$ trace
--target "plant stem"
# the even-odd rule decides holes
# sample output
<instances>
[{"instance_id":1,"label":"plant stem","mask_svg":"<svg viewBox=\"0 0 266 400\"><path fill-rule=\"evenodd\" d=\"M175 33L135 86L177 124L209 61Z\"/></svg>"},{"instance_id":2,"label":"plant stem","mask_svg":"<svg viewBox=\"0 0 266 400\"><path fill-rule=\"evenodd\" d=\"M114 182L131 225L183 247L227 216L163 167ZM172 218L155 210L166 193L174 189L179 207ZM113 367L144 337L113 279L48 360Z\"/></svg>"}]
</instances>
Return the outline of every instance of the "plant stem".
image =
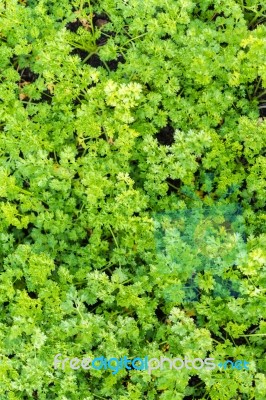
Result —
<instances>
[{"instance_id":1,"label":"plant stem","mask_svg":"<svg viewBox=\"0 0 266 400\"><path fill-rule=\"evenodd\" d=\"M21 188L18 188L21 193L26 194L32 196L34 195L30 192Z\"/></svg>"},{"instance_id":2,"label":"plant stem","mask_svg":"<svg viewBox=\"0 0 266 400\"><path fill-rule=\"evenodd\" d=\"M262 78L260 77L255 89L253 96L255 97L257 93L257 92L262 80Z\"/></svg>"},{"instance_id":3,"label":"plant stem","mask_svg":"<svg viewBox=\"0 0 266 400\"><path fill-rule=\"evenodd\" d=\"M111 72L107 64L104 60L101 60L105 66L108 72L110 73Z\"/></svg>"},{"instance_id":4,"label":"plant stem","mask_svg":"<svg viewBox=\"0 0 266 400\"><path fill-rule=\"evenodd\" d=\"M108 269L113 265L115 265L113 264L111 265L109 265L99 270L102 272L106 270L109 270L110 274L112 271Z\"/></svg>"},{"instance_id":5,"label":"plant stem","mask_svg":"<svg viewBox=\"0 0 266 400\"><path fill-rule=\"evenodd\" d=\"M92 52L88 54L85 58L82 63L84 64L92 55L96 54L96 52Z\"/></svg>"},{"instance_id":6,"label":"plant stem","mask_svg":"<svg viewBox=\"0 0 266 400\"><path fill-rule=\"evenodd\" d=\"M93 24L93 11L91 6L91 2L89 1L88 0L89 5L90 13L89 21L90 19L89 23L90 21L91 32L93 37L94 43L96 46L95 33L95 32Z\"/></svg>"},{"instance_id":7,"label":"plant stem","mask_svg":"<svg viewBox=\"0 0 266 400\"><path fill-rule=\"evenodd\" d=\"M83 9L84 5L84 0L80 0L80 4L79 11L81 13Z\"/></svg>"},{"instance_id":8,"label":"plant stem","mask_svg":"<svg viewBox=\"0 0 266 400\"><path fill-rule=\"evenodd\" d=\"M167 183L168 185L172 187L178 191L180 190L174 185L168 182Z\"/></svg>"},{"instance_id":9,"label":"plant stem","mask_svg":"<svg viewBox=\"0 0 266 400\"><path fill-rule=\"evenodd\" d=\"M106 399L100 396L95 394L94 392L93 395L94 396L100 399L106 400Z\"/></svg>"},{"instance_id":10,"label":"plant stem","mask_svg":"<svg viewBox=\"0 0 266 400\"><path fill-rule=\"evenodd\" d=\"M125 45L129 43L134 40L144 36L148 33L147 32L145 33L144 33L135 37L131 39L126 42L125 42L124 46Z\"/></svg>"},{"instance_id":11,"label":"plant stem","mask_svg":"<svg viewBox=\"0 0 266 400\"><path fill-rule=\"evenodd\" d=\"M80 316L82 321L84 321L82 314L80 312L79 307L76 303L75 305L77 306L75 307L79 315Z\"/></svg>"},{"instance_id":12,"label":"plant stem","mask_svg":"<svg viewBox=\"0 0 266 400\"><path fill-rule=\"evenodd\" d=\"M114 240L117 248L119 249L119 246L115 236L113 232L111 227L109 225L109 228L113 237ZM121 268L121 264L119 260L118 261L120 269Z\"/></svg>"},{"instance_id":13,"label":"plant stem","mask_svg":"<svg viewBox=\"0 0 266 400\"><path fill-rule=\"evenodd\" d=\"M126 56L124 52L120 49L119 50L122 55L125 60L126 58Z\"/></svg>"},{"instance_id":14,"label":"plant stem","mask_svg":"<svg viewBox=\"0 0 266 400\"><path fill-rule=\"evenodd\" d=\"M106 141L109 142L109 140L108 136L104 127L101 128L103 129L106 139Z\"/></svg>"},{"instance_id":15,"label":"plant stem","mask_svg":"<svg viewBox=\"0 0 266 400\"><path fill-rule=\"evenodd\" d=\"M266 336L266 333L262 334L251 334L243 335L239 335L240 337L255 336Z\"/></svg>"},{"instance_id":16,"label":"plant stem","mask_svg":"<svg viewBox=\"0 0 266 400\"><path fill-rule=\"evenodd\" d=\"M109 226L109 228L113 237L114 240L117 248L119 248L118 243L113 232L112 228Z\"/></svg>"},{"instance_id":17,"label":"plant stem","mask_svg":"<svg viewBox=\"0 0 266 400\"><path fill-rule=\"evenodd\" d=\"M253 25L257 20L258 19L260 18L260 14L259 16L257 12L249 24L249 28L253 26Z\"/></svg>"},{"instance_id":18,"label":"plant stem","mask_svg":"<svg viewBox=\"0 0 266 400\"><path fill-rule=\"evenodd\" d=\"M259 95L257 96L257 100L258 99L264 96L265 94L266 96L266 90L264 91Z\"/></svg>"}]
</instances>

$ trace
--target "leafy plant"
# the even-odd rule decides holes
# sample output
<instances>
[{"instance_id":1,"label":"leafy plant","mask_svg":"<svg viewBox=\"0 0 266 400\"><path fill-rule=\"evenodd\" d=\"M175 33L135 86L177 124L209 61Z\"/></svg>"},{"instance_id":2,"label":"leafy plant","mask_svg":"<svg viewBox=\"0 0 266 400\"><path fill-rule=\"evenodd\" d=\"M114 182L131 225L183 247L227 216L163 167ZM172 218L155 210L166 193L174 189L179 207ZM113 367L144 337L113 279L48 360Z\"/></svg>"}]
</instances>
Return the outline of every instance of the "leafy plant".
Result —
<instances>
[{"instance_id":1,"label":"leafy plant","mask_svg":"<svg viewBox=\"0 0 266 400\"><path fill-rule=\"evenodd\" d=\"M266 123L262 113L266 88L264 3L259 1L207 0L198 3L188 0L142 1L138 0L62 1L11 0L0 5L0 316L0 399L115 399L232 399L263 400L265 396L265 230L265 153ZM213 358L218 361L244 359L251 362L249 371L155 370L151 375L146 371L123 370L114 375L104 370L54 370L52 361L57 353L70 357L168 357Z\"/></svg>"}]
</instances>

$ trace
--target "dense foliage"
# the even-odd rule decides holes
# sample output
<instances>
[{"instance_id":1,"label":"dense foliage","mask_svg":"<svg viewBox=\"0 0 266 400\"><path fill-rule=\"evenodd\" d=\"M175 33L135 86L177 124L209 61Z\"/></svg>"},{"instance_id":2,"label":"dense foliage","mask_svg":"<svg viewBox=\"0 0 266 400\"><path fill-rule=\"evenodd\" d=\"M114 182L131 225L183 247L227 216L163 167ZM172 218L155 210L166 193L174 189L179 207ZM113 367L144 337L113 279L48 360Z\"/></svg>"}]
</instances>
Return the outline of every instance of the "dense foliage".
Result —
<instances>
[{"instance_id":1,"label":"dense foliage","mask_svg":"<svg viewBox=\"0 0 266 400\"><path fill-rule=\"evenodd\" d=\"M192 0L94 0L9 0L0 2L0 356L0 399L78 400L109 399L116 400L159 399L264 400L266 395L265 355L266 315L266 250L265 213L266 163L265 154L266 124L264 117L266 85L266 4L261 0L204 0L196 3ZM103 370L62 370L53 368L54 356L59 353L71 357L161 357L213 357L218 361L244 359L250 362L249 371L228 370L200 371L181 370L131 371L124 370L115 375Z\"/></svg>"}]
</instances>

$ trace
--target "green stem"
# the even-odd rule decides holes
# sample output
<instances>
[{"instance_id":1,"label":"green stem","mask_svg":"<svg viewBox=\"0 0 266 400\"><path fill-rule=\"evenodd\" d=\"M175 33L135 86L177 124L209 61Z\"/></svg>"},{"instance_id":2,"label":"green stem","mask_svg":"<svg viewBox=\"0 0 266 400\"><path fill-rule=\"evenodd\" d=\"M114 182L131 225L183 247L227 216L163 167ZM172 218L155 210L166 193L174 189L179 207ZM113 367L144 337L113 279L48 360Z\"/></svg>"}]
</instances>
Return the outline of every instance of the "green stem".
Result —
<instances>
[{"instance_id":1,"label":"green stem","mask_svg":"<svg viewBox=\"0 0 266 400\"><path fill-rule=\"evenodd\" d=\"M257 25L261 24L265 22L265 16L264 16L259 20L258 20L256 25Z\"/></svg>"},{"instance_id":2,"label":"green stem","mask_svg":"<svg viewBox=\"0 0 266 400\"><path fill-rule=\"evenodd\" d=\"M168 185L172 187L178 191L180 190L174 185L168 182L167 183Z\"/></svg>"},{"instance_id":3,"label":"green stem","mask_svg":"<svg viewBox=\"0 0 266 400\"><path fill-rule=\"evenodd\" d=\"M88 1L89 5L90 15L89 20L91 28L92 35L93 37L94 43L96 46L95 33L95 32L93 24L93 12L92 8L91 3L92 2Z\"/></svg>"},{"instance_id":4,"label":"green stem","mask_svg":"<svg viewBox=\"0 0 266 400\"><path fill-rule=\"evenodd\" d=\"M17 188L19 187L16 188L20 190L18 191L24 194L26 194L32 196L34 195L30 192L21 188Z\"/></svg>"},{"instance_id":5,"label":"green stem","mask_svg":"<svg viewBox=\"0 0 266 400\"><path fill-rule=\"evenodd\" d=\"M253 96L255 97L257 93L257 92L262 80L262 78L260 77L255 89Z\"/></svg>"},{"instance_id":6,"label":"green stem","mask_svg":"<svg viewBox=\"0 0 266 400\"><path fill-rule=\"evenodd\" d=\"M217 339L212 338L212 342L213 341L220 345L222 343L216 340Z\"/></svg>"},{"instance_id":7,"label":"green stem","mask_svg":"<svg viewBox=\"0 0 266 400\"><path fill-rule=\"evenodd\" d=\"M84 321L84 319L81 313L80 312L79 307L76 303L75 305L77 306L75 307L78 313L81 318L82 321Z\"/></svg>"},{"instance_id":8,"label":"green stem","mask_svg":"<svg viewBox=\"0 0 266 400\"><path fill-rule=\"evenodd\" d=\"M266 90L264 91L259 95L258 94L257 99L259 99L265 95L266 95Z\"/></svg>"},{"instance_id":9,"label":"green stem","mask_svg":"<svg viewBox=\"0 0 266 400\"><path fill-rule=\"evenodd\" d=\"M112 273L111 270L108 269L113 265L109 265L99 270L102 272L106 270L109 270L110 273Z\"/></svg>"},{"instance_id":10,"label":"green stem","mask_svg":"<svg viewBox=\"0 0 266 400\"><path fill-rule=\"evenodd\" d=\"M131 42L131 41L135 41L134 40L144 36L148 34L146 33L148 32L144 33L135 37L131 39L126 42L125 42L124 46L125 45Z\"/></svg>"},{"instance_id":11,"label":"green stem","mask_svg":"<svg viewBox=\"0 0 266 400\"><path fill-rule=\"evenodd\" d=\"M31 98L29 101L19 101L22 103L27 104L27 105L31 103L31 104L36 105L38 105L38 103L35 103L31 102Z\"/></svg>"},{"instance_id":12,"label":"green stem","mask_svg":"<svg viewBox=\"0 0 266 400\"><path fill-rule=\"evenodd\" d=\"M84 5L84 0L80 0L80 4L79 11L81 13L83 9Z\"/></svg>"},{"instance_id":13,"label":"green stem","mask_svg":"<svg viewBox=\"0 0 266 400\"><path fill-rule=\"evenodd\" d=\"M260 16L259 14L256 14L253 18L249 24L249 28L253 26L253 25L257 20L258 18L259 20Z\"/></svg>"},{"instance_id":14,"label":"green stem","mask_svg":"<svg viewBox=\"0 0 266 400\"><path fill-rule=\"evenodd\" d=\"M92 55L96 54L96 52L92 52L88 54L85 58L82 63L84 64Z\"/></svg>"},{"instance_id":15,"label":"green stem","mask_svg":"<svg viewBox=\"0 0 266 400\"><path fill-rule=\"evenodd\" d=\"M106 33L102 31L101 30L101 34L110 38L113 36L109 35Z\"/></svg>"},{"instance_id":16,"label":"green stem","mask_svg":"<svg viewBox=\"0 0 266 400\"><path fill-rule=\"evenodd\" d=\"M94 392L93 395L94 396L100 399L106 400L106 398L100 397L102 396L96 395Z\"/></svg>"},{"instance_id":17,"label":"green stem","mask_svg":"<svg viewBox=\"0 0 266 400\"><path fill-rule=\"evenodd\" d=\"M120 283L123 284L130 282L131 280L132 282L132 278L130 278L127 280Z\"/></svg>"},{"instance_id":18,"label":"green stem","mask_svg":"<svg viewBox=\"0 0 266 400\"><path fill-rule=\"evenodd\" d=\"M111 72L107 64L104 60L101 60L105 66L108 72L110 73Z\"/></svg>"},{"instance_id":19,"label":"green stem","mask_svg":"<svg viewBox=\"0 0 266 400\"><path fill-rule=\"evenodd\" d=\"M103 129L106 139L107 143L109 140L108 136L104 127L101 128Z\"/></svg>"},{"instance_id":20,"label":"green stem","mask_svg":"<svg viewBox=\"0 0 266 400\"><path fill-rule=\"evenodd\" d=\"M126 56L124 52L120 49L119 50L122 55L125 60L126 58Z\"/></svg>"},{"instance_id":21,"label":"green stem","mask_svg":"<svg viewBox=\"0 0 266 400\"><path fill-rule=\"evenodd\" d=\"M118 243L113 232L112 228L109 226L109 228L113 237L114 240L117 248L119 248Z\"/></svg>"},{"instance_id":22,"label":"green stem","mask_svg":"<svg viewBox=\"0 0 266 400\"><path fill-rule=\"evenodd\" d=\"M113 237L114 240L117 248L119 249L119 246L115 236L113 232L111 227L109 225L109 228ZM120 269L121 268L121 264L120 261L118 261L119 265Z\"/></svg>"},{"instance_id":23,"label":"green stem","mask_svg":"<svg viewBox=\"0 0 266 400\"><path fill-rule=\"evenodd\" d=\"M82 153L82 157L84 157L84 156L88 149L89 148L85 147L83 152Z\"/></svg>"},{"instance_id":24,"label":"green stem","mask_svg":"<svg viewBox=\"0 0 266 400\"><path fill-rule=\"evenodd\" d=\"M229 335L235 347L236 347L236 344L232 336L230 335Z\"/></svg>"},{"instance_id":25,"label":"green stem","mask_svg":"<svg viewBox=\"0 0 266 400\"><path fill-rule=\"evenodd\" d=\"M266 336L266 332L265 334L251 334L243 335L239 335L240 337L255 336Z\"/></svg>"}]
</instances>

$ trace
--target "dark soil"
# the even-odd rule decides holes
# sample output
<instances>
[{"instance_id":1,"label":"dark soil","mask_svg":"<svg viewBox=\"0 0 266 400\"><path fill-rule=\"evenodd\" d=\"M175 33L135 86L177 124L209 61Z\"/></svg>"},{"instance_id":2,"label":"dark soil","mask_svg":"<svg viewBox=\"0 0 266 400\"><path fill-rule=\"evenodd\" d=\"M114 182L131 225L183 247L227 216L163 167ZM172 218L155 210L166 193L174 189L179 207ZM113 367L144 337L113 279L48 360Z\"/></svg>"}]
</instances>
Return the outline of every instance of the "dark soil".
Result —
<instances>
[{"instance_id":1,"label":"dark soil","mask_svg":"<svg viewBox=\"0 0 266 400\"><path fill-rule=\"evenodd\" d=\"M156 135L156 137L158 141L161 145L172 145L174 142L174 133L175 129L169 124L167 126L162 128Z\"/></svg>"},{"instance_id":2,"label":"dark soil","mask_svg":"<svg viewBox=\"0 0 266 400\"><path fill-rule=\"evenodd\" d=\"M167 195L171 195L169 194L174 193L175 193L176 195L177 191L178 188L179 190L182 184L182 181L179 179L174 179L168 178L166 181L167 185L168 183L168 188ZM177 189L176 189L172 186L175 186Z\"/></svg>"},{"instance_id":3,"label":"dark soil","mask_svg":"<svg viewBox=\"0 0 266 400\"><path fill-rule=\"evenodd\" d=\"M74 22L69 23L66 25L66 29L70 30L71 32L76 33L79 27L82 27L82 22L81 24L80 20L76 19L78 20L72 21Z\"/></svg>"},{"instance_id":4,"label":"dark soil","mask_svg":"<svg viewBox=\"0 0 266 400\"><path fill-rule=\"evenodd\" d=\"M106 68L106 67L97 54L93 54L85 63L95 68L101 67ZM116 71L118 67L119 63L125 64L125 60L122 56L118 56L117 60L113 60L106 62L111 72L112 71ZM72 52L73 55L77 55L81 58L82 62L87 56L89 54L85 51L78 49L74 49Z\"/></svg>"},{"instance_id":5,"label":"dark soil","mask_svg":"<svg viewBox=\"0 0 266 400\"><path fill-rule=\"evenodd\" d=\"M40 98L39 102L43 102L44 101L48 103L49 104L51 104L53 96L48 89L46 90L42 93L41 100Z\"/></svg>"},{"instance_id":6,"label":"dark soil","mask_svg":"<svg viewBox=\"0 0 266 400\"><path fill-rule=\"evenodd\" d=\"M38 299L38 294L34 292L28 292L28 296L32 299Z\"/></svg>"},{"instance_id":7,"label":"dark soil","mask_svg":"<svg viewBox=\"0 0 266 400\"><path fill-rule=\"evenodd\" d=\"M20 71L19 71L22 83L23 82L28 82L32 83L36 81L39 75L31 71L29 67L25 68Z\"/></svg>"},{"instance_id":8,"label":"dark soil","mask_svg":"<svg viewBox=\"0 0 266 400\"><path fill-rule=\"evenodd\" d=\"M156 317L157 317L159 321L165 321L166 317L167 319L167 314L165 314L163 310L159 307L158 306L155 310Z\"/></svg>"}]
</instances>

